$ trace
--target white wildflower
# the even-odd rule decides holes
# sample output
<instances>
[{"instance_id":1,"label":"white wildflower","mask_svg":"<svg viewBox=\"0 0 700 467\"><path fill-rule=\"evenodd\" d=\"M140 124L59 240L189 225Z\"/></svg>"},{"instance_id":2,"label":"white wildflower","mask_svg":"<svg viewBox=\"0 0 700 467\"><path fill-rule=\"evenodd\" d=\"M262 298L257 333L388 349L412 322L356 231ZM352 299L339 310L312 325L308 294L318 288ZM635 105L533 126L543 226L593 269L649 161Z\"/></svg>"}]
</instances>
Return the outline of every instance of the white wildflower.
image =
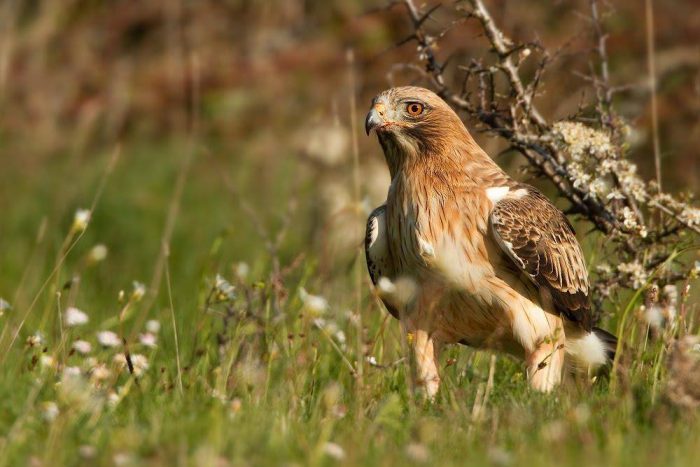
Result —
<instances>
[{"instance_id":1,"label":"white wildflower","mask_svg":"<svg viewBox=\"0 0 700 467\"><path fill-rule=\"evenodd\" d=\"M618 271L629 276L633 286L633 288L638 289L642 287L645 283L648 276L641 263L634 261L629 263L620 263L618 266Z\"/></svg>"},{"instance_id":2,"label":"white wildflower","mask_svg":"<svg viewBox=\"0 0 700 467\"><path fill-rule=\"evenodd\" d=\"M222 301L231 301L235 299L235 287L222 276L217 273L215 280L215 286L216 296L217 300Z\"/></svg>"},{"instance_id":3,"label":"white wildflower","mask_svg":"<svg viewBox=\"0 0 700 467\"><path fill-rule=\"evenodd\" d=\"M42 345L44 341L43 338L42 334L40 332L36 332L35 334L28 336L26 342L29 347L38 347Z\"/></svg>"},{"instance_id":4,"label":"white wildflower","mask_svg":"<svg viewBox=\"0 0 700 467\"><path fill-rule=\"evenodd\" d=\"M42 411L42 416L46 421L51 422L56 419L60 412L58 406L55 402L51 401L43 402Z\"/></svg>"},{"instance_id":5,"label":"white wildflower","mask_svg":"<svg viewBox=\"0 0 700 467\"><path fill-rule=\"evenodd\" d=\"M590 193L599 199L606 199L610 191L610 185L607 179L601 178L597 178L590 183L589 188Z\"/></svg>"},{"instance_id":6,"label":"white wildflower","mask_svg":"<svg viewBox=\"0 0 700 467\"><path fill-rule=\"evenodd\" d=\"M0 317L4 315L4 314L12 309L11 305L5 300L1 297L0 298Z\"/></svg>"},{"instance_id":7,"label":"white wildflower","mask_svg":"<svg viewBox=\"0 0 700 467\"><path fill-rule=\"evenodd\" d=\"M672 284L668 284L663 288L661 301L662 307L662 316L666 323L671 323L674 321L677 314L678 296L678 290L676 286Z\"/></svg>"},{"instance_id":8,"label":"white wildflower","mask_svg":"<svg viewBox=\"0 0 700 467\"><path fill-rule=\"evenodd\" d=\"M106 380L111 377L111 372L104 363L97 363L89 372L90 378L94 383L98 383Z\"/></svg>"},{"instance_id":9,"label":"white wildflower","mask_svg":"<svg viewBox=\"0 0 700 467\"><path fill-rule=\"evenodd\" d=\"M337 341L342 345L344 345L346 342L346 336L343 330L338 330L334 335Z\"/></svg>"},{"instance_id":10,"label":"white wildflower","mask_svg":"<svg viewBox=\"0 0 700 467\"><path fill-rule=\"evenodd\" d=\"M133 281L132 286L131 301L137 302L141 300L144 296L146 292L146 288L144 284L137 281Z\"/></svg>"},{"instance_id":11,"label":"white wildflower","mask_svg":"<svg viewBox=\"0 0 700 467\"><path fill-rule=\"evenodd\" d=\"M87 227L91 219L91 211L87 209L78 209L75 213L71 230L75 232L83 232Z\"/></svg>"},{"instance_id":12,"label":"white wildflower","mask_svg":"<svg viewBox=\"0 0 700 467\"><path fill-rule=\"evenodd\" d=\"M74 350L80 354L84 355L88 354L92 351L92 347L90 343L86 341L82 340L77 340L73 343L72 347Z\"/></svg>"},{"instance_id":13,"label":"white wildflower","mask_svg":"<svg viewBox=\"0 0 700 467\"><path fill-rule=\"evenodd\" d=\"M121 341L117 334L111 331L101 331L97 333L97 340L99 344L105 347L116 347L121 345Z\"/></svg>"},{"instance_id":14,"label":"white wildflower","mask_svg":"<svg viewBox=\"0 0 700 467\"><path fill-rule=\"evenodd\" d=\"M643 313L644 319L651 329L660 329L663 327L664 321L661 306L655 303L649 307L642 306L641 309Z\"/></svg>"},{"instance_id":15,"label":"white wildflower","mask_svg":"<svg viewBox=\"0 0 700 467\"><path fill-rule=\"evenodd\" d=\"M618 172L619 161L615 159L603 159L598 166L598 173L606 175Z\"/></svg>"},{"instance_id":16,"label":"white wildflower","mask_svg":"<svg viewBox=\"0 0 700 467\"><path fill-rule=\"evenodd\" d=\"M110 407L114 408L119 403L120 399L120 397L118 393L114 391L110 391L107 398L107 401Z\"/></svg>"},{"instance_id":17,"label":"white wildflower","mask_svg":"<svg viewBox=\"0 0 700 467\"><path fill-rule=\"evenodd\" d=\"M145 326L147 331L154 334L158 334L161 326L159 321L155 320L148 320Z\"/></svg>"},{"instance_id":18,"label":"white wildflower","mask_svg":"<svg viewBox=\"0 0 700 467\"><path fill-rule=\"evenodd\" d=\"M103 244L97 244L92 248L88 254L88 261L92 263L97 263L102 261L107 258L108 251L107 247Z\"/></svg>"},{"instance_id":19,"label":"white wildflower","mask_svg":"<svg viewBox=\"0 0 700 467\"><path fill-rule=\"evenodd\" d=\"M133 366L134 376L140 376L149 368L149 364L148 360L144 355L140 354L131 354L130 356L131 362ZM123 370L128 367L128 364L125 353L119 353L114 356L113 362L117 364L119 368Z\"/></svg>"},{"instance_id":20,"label":"white wildflower","mask_svg":"<svg viewBox=\"0 0 700 467\"><path fill-rule=\"evenodd\" d=\"M326 312L328 308L328 304L327 300L323 297L309 294L303 287L299 289L299 295L302 302L305 310L310 313L318 315L322 314Z\"/></svg>"},{"instance_id":21,"label":"white wildflower","mask_svg":"<svg viewBox=\"0 0 700 467\"><path fill-rule=\"evenodd\" d=\"M689 226L700 226L700 209L693 208L689 207L683 209L680 215L681 219L686 222Z\"/></svg>"},{"instance_id":22,"label":"white wildflower","mask_svg":"<svg viewBox=\"0 0 700 467\"><path fill-rule=\"evenodd\" d=\"M601 131L595 130L577 122L566 121L562 121L554 124L553 128L555 135L559 136L566 145L573 160L581 160L585 155L590 155L602 158L611 153L613 148L609 136Z\"/></svg>"},{"instance_id":23,"label":"white wildflower","mask_svg":"<svg viewBox=\"0 0 700 467\"><path fill-rule=\"evenodd\" d=\"M333 458L337 460L343 460L345 457L345 452L343 448L339 445L335 443L331 442L327 442L324 446L324 453Z\"/></svg>"},{"instance_id":24,"label":"white wildflower","mask_svg":"<svg viewBox=\"0 0 700 467\"><path fill-rule=\"evenodd\" d=\"M625 160L619 160L617 164L615 172L621 185L627 193L630 193L635 200L642 202L646 201L649 197L644 183L637 174L637 169L636 165Z\"/></svg>"},{"instance_id":25,"label":"white wildflower","mask_svg":"<svg viewBox=\"0 0 700 467\"><path fill-rule=\"evenodd\" d=\"M313 321L314 325L323 330L328 334L333 335L338 332L339 329L337 324L334 321L321 318L315 318Z\"/></svg>"},{"instance_id":26,"label":"white wildflower","mask_svg":"<svg viewBox=\"0 0 700 467\"><path fill-rule=\"evenodd\" d=\"M86 324L90 320L87 314L81 310L75 307L68 307L64 312L64 324L68 327L73 327L82 325Z\"/></svg>"},{"instance_id":27,"label":"white wildflower","mask_svg":"<svg viewBox=\"0 0 700 467\"><path fill-rule=\"evenodd\" d=\"M139 335L139 340L141 344L147 347L151 348L155 348L157 345L157 337L154 333L146 332L148 333L143 333Z\"/></svg>"},{"instance_id":28,"label":"white wildflower","mask_svg":"<svg viewBox=\"0 0 700 467\"><path fill-rule=\"evenodd\" d=\"M63 379L67 378L76 377L80 376L81 372L80 368L76 366L67 366L63 369L62 376Z\"/></svg>"},{"instance_id":29,"label":"white wildflower","mask_svg":"<svg viewBox=\"0 0 700 467\"><path fill-rule=\"evenodd\" d=\"M623 226L630 230L635 230L638 226L637 219L636 215L633 210L626 206L622 209L623 220Z\"/></svg>"},{"instance_id":30,"label":"white wildflower","mask_svg":"<svg viewBox=\"0 0 700 467\"><path fill-rule=\"evenodd\" d=\"M149 363L148 358L141 354L133 354L131 357L134 368L135 373L137 376L141 374L146 371L149 367Z\"/></svg>"},{"instance_id":31,"label":"white wildflower","mask_svg":"<svg viewBox=\"0 0 700 467\"><path fill-rule=\"evenodd\" d=\"M40 357L39 361L42 368L54 368L56 367L56 363L54 358L53 357L49 355L44 354Z\"/></svg>"},{"instance_id":32,"label":"white wildflower","mask_svg":"<svg viewBox=\"0 0 700 467\"><path fill-rule=\"evenodd\" d=\"M606 197L607 200L621 200L625 199L625 196L619 190L615 189L609 193Z\"/></svg>"},{"instance_id":33,"label":"white wildflower","mask_svg":"<svg viewBox=\"0 0 700 467\"><path fill-rule=\"evenodd\" d=\"M234 267L235 274L237 278L241 281L246 281L244 280L248 277L250 270L250 268L248 264L244 262L238 262Z\"/></svg>"},{"instance_id":34,"label":"white wildflower","mask_svg":"<svg viewBox=\"0 0 700 467\"><path fill-rule=\"evenodd\" d=\"M372 366L379 366L379 365L375 357L371 355L366 357L366 361Z\"/></svg>"}]
</instances>

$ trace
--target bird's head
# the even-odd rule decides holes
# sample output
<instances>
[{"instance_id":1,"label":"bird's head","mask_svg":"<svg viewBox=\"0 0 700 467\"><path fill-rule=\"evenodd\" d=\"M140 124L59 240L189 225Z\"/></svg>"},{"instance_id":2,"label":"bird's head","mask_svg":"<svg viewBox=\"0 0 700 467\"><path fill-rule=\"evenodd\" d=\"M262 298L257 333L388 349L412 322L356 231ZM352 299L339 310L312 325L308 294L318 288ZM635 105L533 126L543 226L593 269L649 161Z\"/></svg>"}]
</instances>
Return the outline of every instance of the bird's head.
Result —
<instances>
[{"instance_id":1,"label":"bird's head","mask_svg":"<svg viewBox=\"0 0 700 467\"><path fill-rule=\"evenodd\" d=\"M450 136L462 136L466 131L462 122L449 105L435 93L425 88L407 86L388 89L381 93L373 99L371 108L365 119L365 128L368 135L373 129L377 134L380 142L385 151L395 149L404 153L408 152L422 154L438 150Z\"/></svg>"}]
</instances>

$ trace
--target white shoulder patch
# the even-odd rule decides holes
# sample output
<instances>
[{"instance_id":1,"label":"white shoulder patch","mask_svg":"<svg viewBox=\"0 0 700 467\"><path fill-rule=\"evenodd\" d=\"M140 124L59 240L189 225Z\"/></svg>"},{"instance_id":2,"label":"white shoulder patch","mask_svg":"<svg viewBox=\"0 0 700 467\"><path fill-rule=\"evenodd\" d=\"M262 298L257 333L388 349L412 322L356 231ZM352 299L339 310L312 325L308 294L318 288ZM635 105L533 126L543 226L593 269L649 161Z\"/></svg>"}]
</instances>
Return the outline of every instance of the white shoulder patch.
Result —
<instances>
[{"instance_id":1,"label":"white shoulder patch","mask_svg":"<svg viewBox=\"0 0 700 467\"><path fill-rule=\"evenodd\" d=\"M515 199L519 199L527 195L528 193L527 189L521 188L512 193L512 195Z\"/></svg>"},{"instance_id":2,"label":"white shoulder patch","mask_svg":"<svg viewBox=\"0 0 700 467\"><path fill-rule=\"evenodd\" d=\"M494 204L506 197L510 190L510 188L506 186L501 186L499 187L492 187L486 189L486 195Z\"/></svg>"}]
</instances>

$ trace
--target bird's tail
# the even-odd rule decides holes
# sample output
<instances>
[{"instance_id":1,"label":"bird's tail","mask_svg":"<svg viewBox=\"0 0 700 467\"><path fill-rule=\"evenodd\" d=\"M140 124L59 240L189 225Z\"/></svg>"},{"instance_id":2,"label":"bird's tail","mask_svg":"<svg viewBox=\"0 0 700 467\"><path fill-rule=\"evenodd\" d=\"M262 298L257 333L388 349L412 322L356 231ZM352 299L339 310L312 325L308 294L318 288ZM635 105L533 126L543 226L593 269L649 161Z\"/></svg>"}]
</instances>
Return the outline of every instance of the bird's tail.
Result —
<instances>
[{"instance_id":1,"label":"bird's tail","mask_svg":"<svg viewBox=\"0 0 700 467\"><path fill-rule=\"evenodd\" d=\"M567 339L565 349L567 354L574 358L573 366L579 369L594 371L610 363L614 360L617 346L617 338L612 334L602 329L594 327L591 332L575 338Z\"/></svg>"}]
</instances>

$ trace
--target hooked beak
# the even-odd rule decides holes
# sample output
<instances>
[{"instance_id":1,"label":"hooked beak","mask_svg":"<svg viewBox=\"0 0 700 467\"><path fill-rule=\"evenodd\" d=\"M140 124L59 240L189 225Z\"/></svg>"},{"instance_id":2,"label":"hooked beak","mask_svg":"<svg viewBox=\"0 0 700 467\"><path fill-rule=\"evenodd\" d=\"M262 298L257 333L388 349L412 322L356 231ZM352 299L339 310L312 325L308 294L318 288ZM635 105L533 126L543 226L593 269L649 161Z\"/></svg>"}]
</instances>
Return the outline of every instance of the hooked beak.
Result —
<instances>
[{"instance_id":1,"label":"hooked beak","mask_svg":"<svg viewBox=\"0 0 700 467\"><path fill-rule=\"evenodd\" d=\"M379 111L375 105L368 113L365 120L365 129L368 136L371 130L376 128L384 123L383 119Z\"/></svg>"}]
</instances>

